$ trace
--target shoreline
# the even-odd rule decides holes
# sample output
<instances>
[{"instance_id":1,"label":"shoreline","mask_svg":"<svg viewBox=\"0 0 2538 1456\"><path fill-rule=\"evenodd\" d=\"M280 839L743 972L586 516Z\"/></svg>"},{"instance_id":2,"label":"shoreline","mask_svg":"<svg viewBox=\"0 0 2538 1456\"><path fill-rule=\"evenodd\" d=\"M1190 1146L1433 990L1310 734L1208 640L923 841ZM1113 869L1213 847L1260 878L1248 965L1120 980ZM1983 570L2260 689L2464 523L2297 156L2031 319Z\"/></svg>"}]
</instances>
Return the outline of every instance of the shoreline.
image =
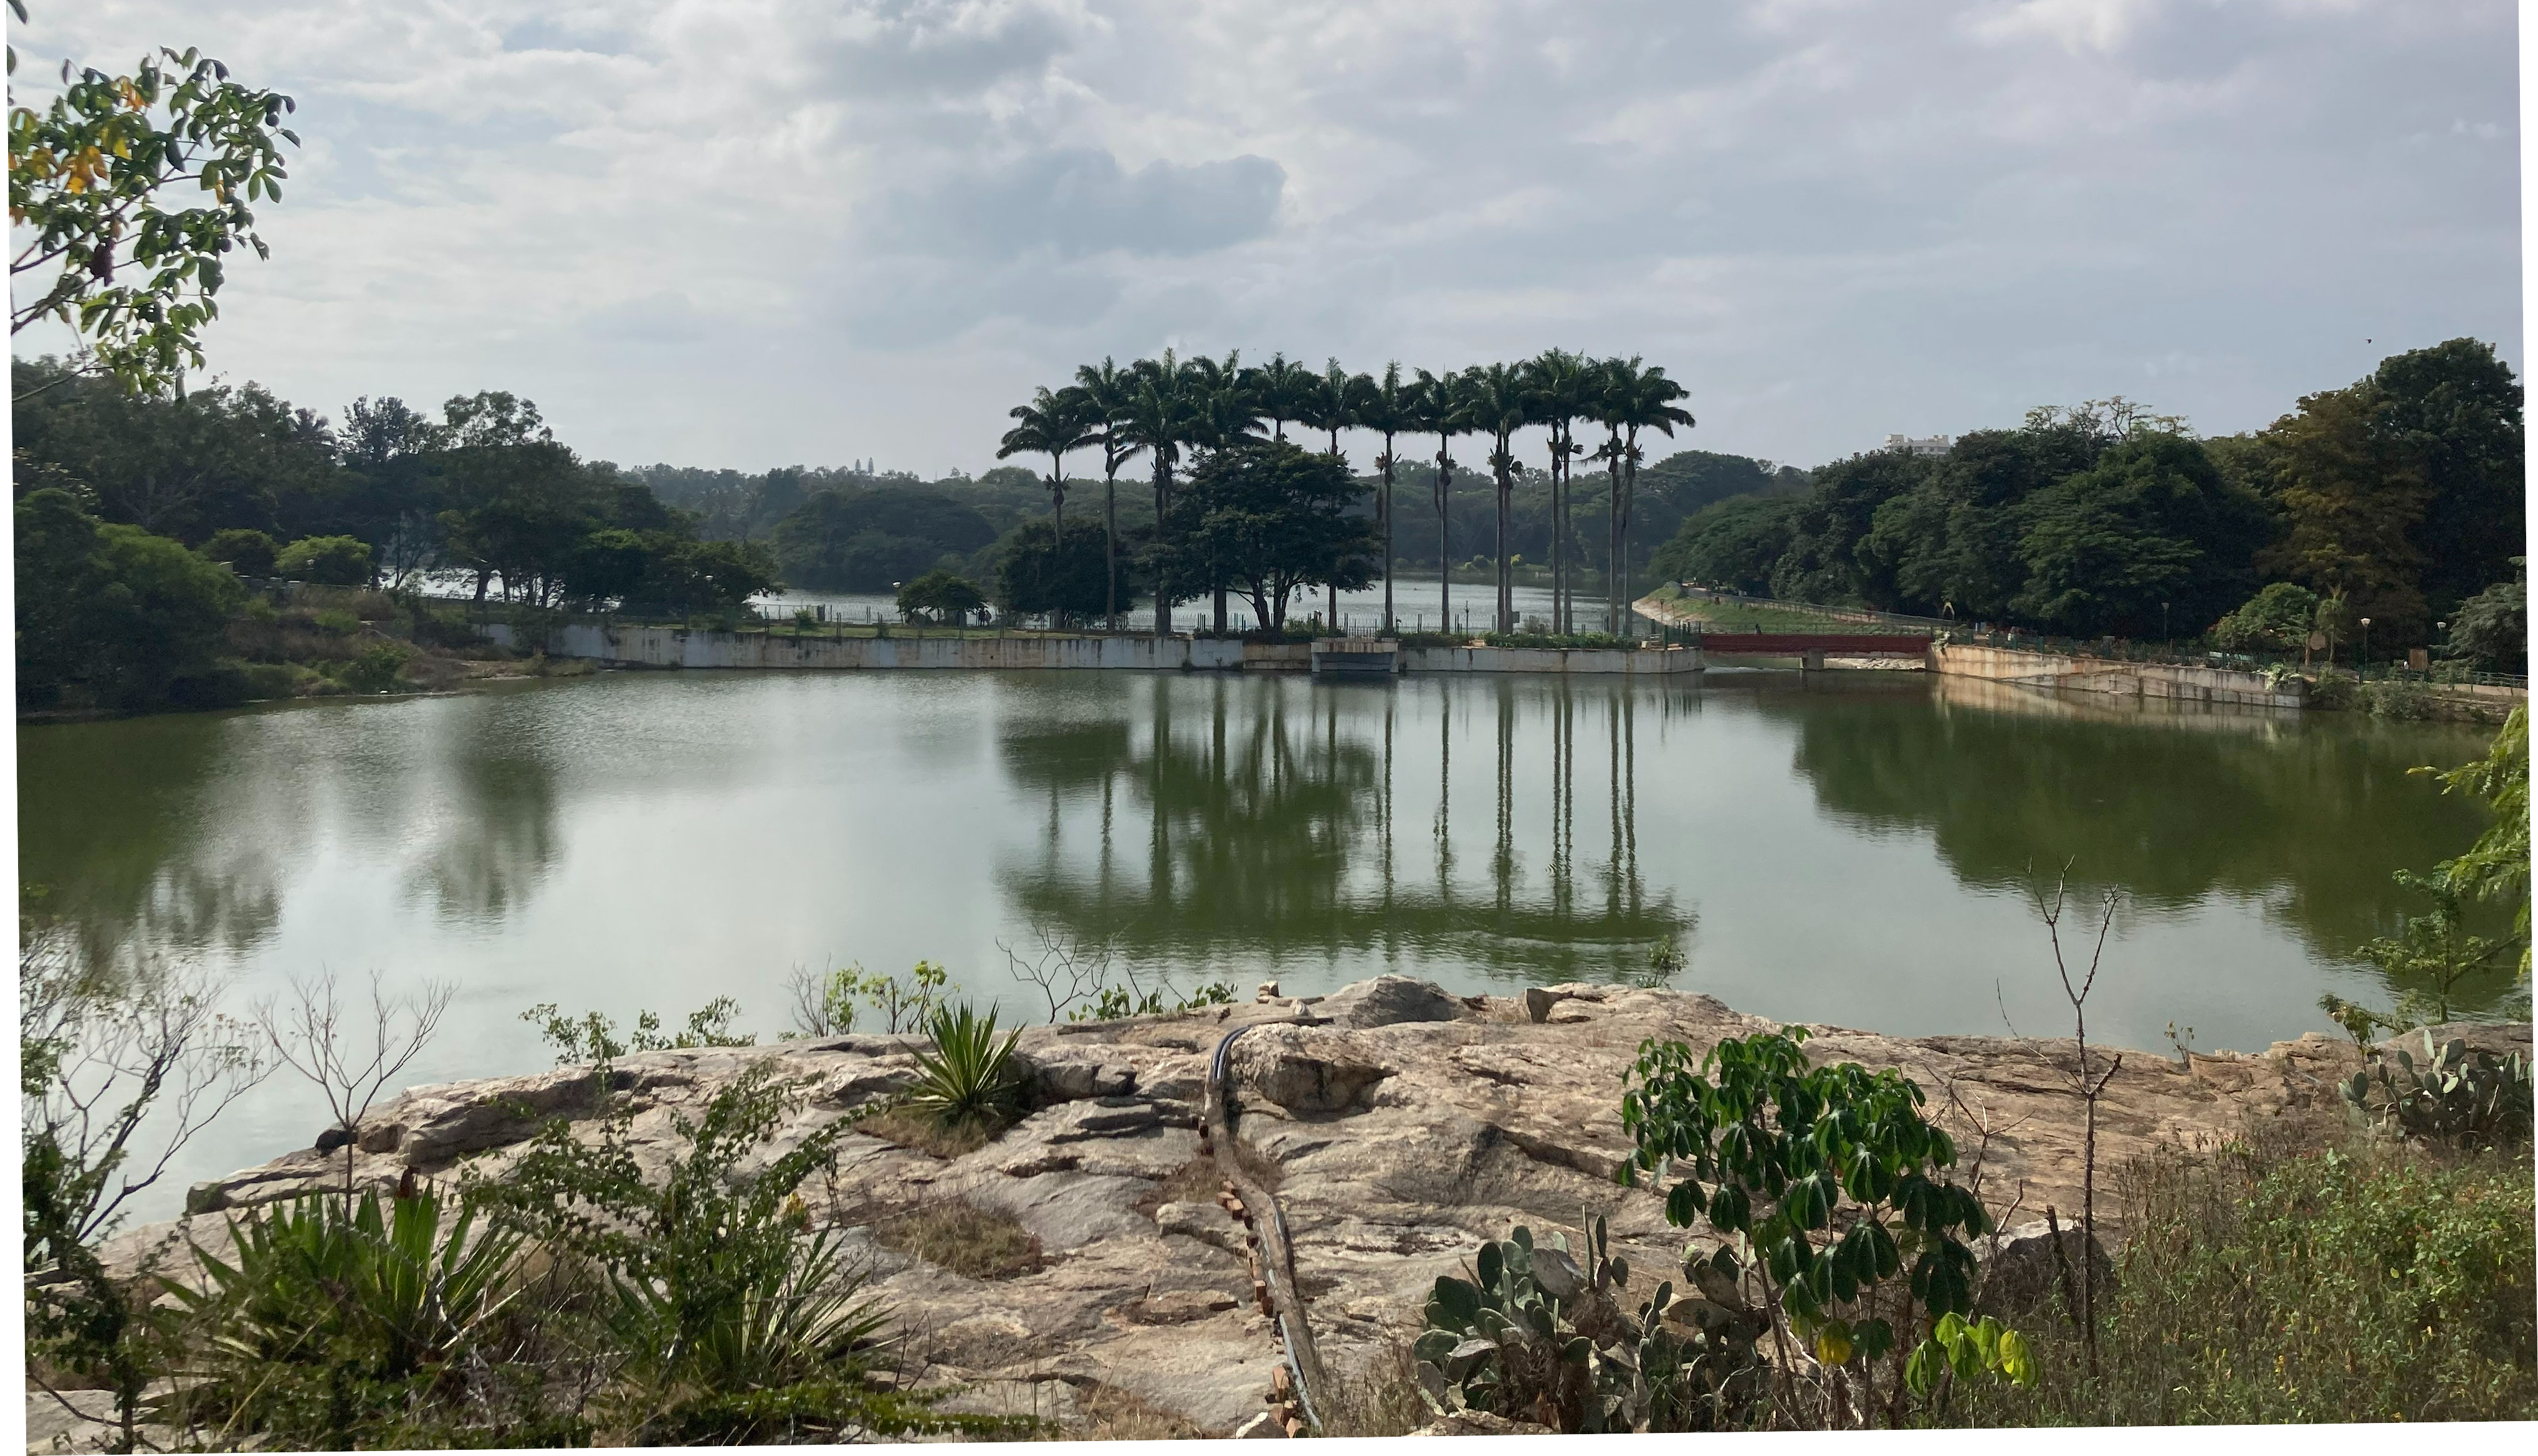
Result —
<instances>
[{"instance_id":1,"label":"shoreline","mask_svg":"<svg viewBox=\"0 0 2538 1456\"><path fill-rule=\"evenodd\" d=\"M1228 1431L1259 1410L1280 1356L1273 1328L1253 1304L1242 1226L1189 1184L1200 1159L1212 1048L1238 1026L1223 1075L1238 1110L1236 1158L1260 1170L1293 1248L1299 1300L1320 1359L1338 1379L1355 1379L1415 1324L1426 1288L1511 1224L1577 1228L1589 1210L1610 1213L1614 1245L1639 1269L1666 1270L1685 1246L1649 1192L1619 1188L1621 1074L1649 1035L1707 1044L1779 1026L1697 994L1576 982L1504 996L1455 996L1431 983L1387 975L1329 993L1153 1016L1024 1027L1019 1051L1031 1111L974 1152L935 1154L857 1131L840 1144L839 1179L810 1200L809 1216L840 1230L910 1332L918 1383L962 1385L969 1410L1040 1410L1050 1395L1117 1388L1207 1431ZM2080 1206L2081 1104L2055 1068L2069 1041L1948 1035L1914 1038L1824 1026L1806 1043L1812 1059L1902 1070L1929 1092L1927 1112L1959 1141L1959 1167L2004 1227ZM2312 1032L2255 1053L2126 1052L2098 1111L2102 1220L2108 1170L2161 1145L2212 1146L2265 1126L2298 1140L2343 1129L2335 1084L2363 1062L2350 1039ZM348 1156L357 1185L500 1174L546 1120L592 1106L588 1067L410 1089L365 1117ZM914 1077L914 1035L849 1034L753 1046L640 1053L617 1061L617 1103L641 1143L670 1155L675 1118L748 1068L768 1060L805 1092L778 1144L902 1090ZM197 1239L217 1254L238 1210L342 1182L348 1155L309 1148L196 1187L190 1217L126 1231L108 1249L125 1270ZM1031 1271L989 1278L960 1276L876 1240L879 1224L951 1201L1018 1221L1043 1252ZM2441 1028L2482 1045L2528 1050L2526 1024Z\"/></svg>"}]
</instances>

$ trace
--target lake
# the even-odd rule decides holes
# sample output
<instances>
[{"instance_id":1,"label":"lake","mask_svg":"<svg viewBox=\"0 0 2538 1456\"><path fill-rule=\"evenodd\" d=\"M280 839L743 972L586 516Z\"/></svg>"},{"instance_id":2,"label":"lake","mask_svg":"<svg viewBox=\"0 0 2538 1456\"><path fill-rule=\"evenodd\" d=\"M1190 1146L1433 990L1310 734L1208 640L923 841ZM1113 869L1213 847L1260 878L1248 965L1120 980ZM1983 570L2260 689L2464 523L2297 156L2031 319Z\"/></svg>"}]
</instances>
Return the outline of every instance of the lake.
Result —
<instances>
[{"instance_id":1,"label":"lake","mask_svg":"<svg viewBox=\"0 0 2538 1456\"><path fill-rule=\"evenodd\" d=\"M2318 995L2389 999L2355 949L2410 908L2389 876L2459 852L2482 830L2484 812L2405 770L2476 758L2490 730L2320 714L2137 710L2127 702L1906 674L1711 672L1704 683L1460 677L1331 685L1298 677L1110 673L616 673L432 699L312 703L21 730L21 871L105 954L200 961L244 1005L311 975L452 983L456 1004L408 1083L534 1070L550 1060L519 1013L533 1003L676 1019L717 995L738 998L746 1027L780 1034L795 967L948 965L965 991L1035 1021L1048 1012L1007 957L1101 947L1143 978L1310 993L1389 970L1470 992L1579 978L1651 980L1651 952L1671 942L1686 963L1664 981L1765 1016L1895 1031L2067 1034L2069 1023L2028 884L2069 862L2081 920L2106 886L2124 896L2090 1009L2095 1037L2164 1051L2171 1022L2202 1047L2251 1048L2328 1026ZM205 1135L143 1213L169 1214L187 1182L306 1145L323 1122L313 1092L276 1078Z\"/></svg>"}]
</instances>

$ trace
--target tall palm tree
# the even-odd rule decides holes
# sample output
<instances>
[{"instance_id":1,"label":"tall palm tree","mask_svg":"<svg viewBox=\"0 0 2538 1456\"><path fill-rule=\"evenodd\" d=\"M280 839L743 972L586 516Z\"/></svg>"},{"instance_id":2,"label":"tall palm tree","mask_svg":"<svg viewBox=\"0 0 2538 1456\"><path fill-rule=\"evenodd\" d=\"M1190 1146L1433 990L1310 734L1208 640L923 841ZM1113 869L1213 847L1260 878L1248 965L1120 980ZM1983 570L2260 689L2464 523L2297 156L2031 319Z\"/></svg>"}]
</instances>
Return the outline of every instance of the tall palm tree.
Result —
<instances>
[{"instance_id":1,"label":"tall palm tree","mask_svg":"<svg viewBox=\"0 0 2538 1456\"><path fill-rule=\"evenodd\" d=\"M1272 425L1272 438L1283 442L1283 425L1290 420L1302 420L1311 394L1320 379L1300 363L1286 361L1281 351L1268 364L1240 371L1239 383L1260 415Z\"/></svg>"},{"instance_id":2,"label":"tall palm tree","mask_svg":"<svg viewBox=\"0 0 2538 1456\"><path fill-rule=\"evenodd\" d=\"M1450 437L1470 430L1465 375L1451 371L1439 376L1421 368L1417 373L1413 419L1418 432L1437 434L1439 442L1435 497L1438 522L1442 629L1451 631L1449 496L1454 462L1450 455Z\"/></svg>"},{"instance_id":3,"label":"tall palm tree","mask_svg":"<svg viewBox=\"0 0 2538 1456\"><path fill-rule=\"evenodd\" d=\"M1592 375L1592 363L1579 353L1555 349L1547 351L1527 364L1533 417L1549 429L1552 503L1553 630L1560 633L1574 632L1574 539L1570 519L1570 464L1581 447L1577 446L1570 427L1585 410L1585 398Z\"/></svg>"},{"instance_id":4,"label":"tall palm tree","mask_svg":"<svg viewBox=\"0 0 2538 1456\"><path fill-rule=\"evenodd\" d=\"M1340 430L1359 424L1359 409L1367 392L1372 388L1372 381L1365 375L1350 376L1336 358L1330 358L1322 374L1310 377L1309 386L1300 391L1297 416L1300 426L1327 432L1330 458L1344 466L1347 460L1340 447ZM1326 583L1326 619L1336 630L1339 622L1336 582Z\"/></svg>"},{"instance_id":5,"label":"tall palm tree","mask_svg":"<svg viewBox=\"0 0 2538 1456\"><path fill-rule=\"evenodd\" d=\"M1113 632L1119 629L1116 478L1119 468L1145 446L1126 433L1122 424L1137 382L1134 369L1121 369L1106 356L1099 365L1080 365L1076 373L1077 387L1084 392L1102 422L1098 442L1103 451L1105 499L1105 628Z\"/></svg>"},{"instance_id":6,"label":"tall palm tree","mask_svg":"<svg viewBox=\"0 0 2538 1456\"><path fill-rule=\"evenodd\" d=\"M1628 601L1627 534L1631 517L1636 471L1641 455L1638 439L1640 430L1653 430L1671 437L1677 424L1693 429L1697 421L1673 402L1689 397L1683 386L1667 377L1661 366L1643 366L1639 356L1624 361L1607 361L1603 368L1596 415L1610 431L1607 444L1614 495L1608 512L1611 541L1608 574L1608 620L1619 632Z\"/></svg>"},{"instance_id":7,"label":"tall palm tree","mask_svg":"<svg viewBox=\"0 0 2538 1456\"><path fill-rule=\"evenodd\" d=\"M1508 538L1511 512L1511 472L1516 463L1510 447L1513 434L1531 422L1526 378L1520 366L1495 364L1466 370L1468 416L1472 430L1492 435L1494 447L1490 459L1496 486L1497 631L1513 631L1512 576Z\"/></svg>"},{"instance_id":8,"label":"tall palm tree","mask_svg":"<svg viewBox=\"0 0 2538 1456\"><path fill-rule=\"evenodd\" d=\"M1240 368L1238 351L1230 351L1222 362L1200 355L1183 364L1184 387L1192 404L1184 439L1195 451L1212 454L1239 446L1261 430L1262 419L1258 385L1259 371ZM1220 578L1212 582L1213 629L1222 636L1229 630L1229 584Z\"/></svg>"},{"instance_id":9,"label":"tall palm tree","mask_svg":"<svg viewBox=\"0 0 2538 1456\"><path fill-rule=\"evenodd\" d=\"M1395 436L1418 427L1418 385L1404 382L1398 361L1388 363L1379 380L1362 375L1351 382L1357 396L1353 423L1381 436L1383 447L1375 462L1382 484L1376 509L1383 546L1383 588L1382 630L1388 634L1398 630L1394 599L1394 558L1392 495L1398 461L1394 448Z\"/></svg>"},{"instance_id":10,"label":"tall palm tree","mask_svg":"<svg viewBox=\"0 0 2538 1456\"><path fill-rule=\"evenodd\" d=\"M1169 529L1173 468L1192 431L1195 409L1185 368L1169 348L1161 360L1141 359L1129 366L1129 393L1111 428L1120 439L1150 453L1158 532ZM1159 569L1155 586L1155 630L1158 637L1171 634L1171 585L1168 569Z\"/></svg>"},{"instance_id":11,"label":"tall palm tree","mask_svg":"<svg viewBox=\"0 0 2538 1456\"><path fill-rule=\"evenodd\" d=\"M1054 392L1041 385L1030 404L1016 407L1008 413L1018 424L1003 436L996 456L1001 459L1020 453L1047 454L1053 465L1047 481L1053 507L1053 531L1058 547L1063 545L1063 501L1067 490L1062 464L1065 454L1098 442L1102 423L1088 393L1073 385Z\"/></svg>"}]
</instances>

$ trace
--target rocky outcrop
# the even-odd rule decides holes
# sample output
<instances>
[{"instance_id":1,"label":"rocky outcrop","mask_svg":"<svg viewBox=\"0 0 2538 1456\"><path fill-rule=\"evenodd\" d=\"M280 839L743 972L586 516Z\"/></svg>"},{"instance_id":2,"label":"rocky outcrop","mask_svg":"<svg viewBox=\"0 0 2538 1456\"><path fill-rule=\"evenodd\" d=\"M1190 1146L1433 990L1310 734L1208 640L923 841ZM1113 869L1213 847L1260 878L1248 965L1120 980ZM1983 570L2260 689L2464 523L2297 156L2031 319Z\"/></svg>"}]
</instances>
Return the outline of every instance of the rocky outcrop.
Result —
<instances>
[{"instance_id":1,"label":"rocky outcrop","mask_svg":"<svg viewBox=\"0 0 2538 1456\"><path fill-rule=\"evenodd\" d=\"M1276 1382L1277 1345L1251 1291L1242 1226L1220 1205L1210 1167L1194 1165L1209 1054L1230 1027L1253 1026L1229 1053L1241 1158L1275 1191L1321 1359L1346 1379L1409 1334L1432 1282L1515 1224L1574 1230L1593 1212L1610 1217L1612 1243L1644 1281L1673 1268L1687 1242L1649 1192L1620 1189L1611 1176L1628 1150L1618 1112L1622 1076L1646 1037L1679 1038L1698 1048L1773 1026L1700 995L1588 984L1536 988L1516 997L1464 998L1392 976L1330 995L1027 1030L1021 1044L1035 1110L995 1140L960 1158L935 1157L859 1133L846 1136L836 1177L804 1187L816 1215L841 1224L902 1321L914 1380L968 1385L960 1406L1068 1418L1097 1387L1113 1387L1215 1433L1250 1426ZM1960 1036L1907 1039L1828 1026L1807 1043L1812 1057L1901 1069L1924 1088L1995 1217L2015 1230L1986 1261L2031 1283L2052 1267L2049 1237L2018 1227L2053 1207L2067 1226L2079 1204L2081 1110L2057 1067L2069 1044ZM2222 1140L2257 1120L2336 1115L2334 1082L2361 1064L2351 1043L2312 1034L2254 1054L2126 1055L2099 1107L2101 1170L2165 1141ZM663 1162L678 1151L672 1117L753 1063L770 1060L806 1093L779 1146L905 1085L913 1073L912 1037L847 1036L760 1047L649 1053L621 1061L611 1092L632 1114L638 1156ZM375 1111L353 1136L353 1177L386 1186L407 1172L447 1179L468 1165L496 1175L545 1120L589 1109L599 1090L585 1069L416 1090ZM1005 1279L974 1281L894 1251L870 1234L876 1224L954 1199L1009 1214L1040 1241L1038 1267ZM114 1255L128 1269L150 1248L223 1240L224 1220L208 1216L344 1177L346 1152L301 1152L194 1190L195 1218L124 1235ZM2527 1026L2480 1033L2527 1048Z\"/></svg>"}]
</instances>

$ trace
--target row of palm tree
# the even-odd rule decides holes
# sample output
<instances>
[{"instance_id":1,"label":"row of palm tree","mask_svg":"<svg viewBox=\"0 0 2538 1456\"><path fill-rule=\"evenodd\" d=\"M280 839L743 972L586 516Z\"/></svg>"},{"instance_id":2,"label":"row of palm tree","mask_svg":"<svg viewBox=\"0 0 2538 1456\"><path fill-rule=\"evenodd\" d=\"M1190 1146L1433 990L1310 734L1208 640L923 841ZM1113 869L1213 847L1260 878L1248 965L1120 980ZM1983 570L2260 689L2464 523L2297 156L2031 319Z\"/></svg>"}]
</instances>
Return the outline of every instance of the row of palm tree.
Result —
<instances>
[{"instance_id":1,"label":"row of palm tree","mask_svg":"<svg viewBox=\"0 0 2538 1456\"><path fill-rule=\"evenodd\" d=\"M1162 358L1083 365L1062 389L1037 388L1031 403L1016 407L998 454L1047 455L1054 532L1062 545L1067 454L1098 448L1102 454L1109 587L1105 611L1114 629L1119 619L1116 486L1121 468L1141 453L1148 456L1157 520L1168 520L1176 469L1207 454L1264 437L1283 441L1287 425L1327 434L1329 454L1345 463L1339 435L1354 429L1380 436L1376 516L1384 550L1382 622L1393 631L1393 495L1397 476L1413 463L1399 455L1397 442L1434 434L1437 441L1434 492L1440 564L1450 578L1447 507L1456 436L1485 435L1496 488L1497 629L1514 630L1509 531L1518 432L1539 428L1546 432L1553 526L1553 631L1576 631L1570 509L1572 472L1578 459L1602 462L1608 474L1607 623L1618 623L1628 599L1624 550L1645 430L1667 435L1696 422L1679 404L1687 392L1659 366L1552 349L1532 359L1437 373L1387 364L1380 375L1348 373L1334 358L1320 372L1277 355L1264 364L1242 365L1236 353L1183 360L1168 349ZM1157 584L1156 631L1171 631L1169 582ZM1602 428L1604 438L1590 447L1575 436L1579 424ZM1335 588L1329 620L1337 621Z\"/></svg>"}]
</instances>

